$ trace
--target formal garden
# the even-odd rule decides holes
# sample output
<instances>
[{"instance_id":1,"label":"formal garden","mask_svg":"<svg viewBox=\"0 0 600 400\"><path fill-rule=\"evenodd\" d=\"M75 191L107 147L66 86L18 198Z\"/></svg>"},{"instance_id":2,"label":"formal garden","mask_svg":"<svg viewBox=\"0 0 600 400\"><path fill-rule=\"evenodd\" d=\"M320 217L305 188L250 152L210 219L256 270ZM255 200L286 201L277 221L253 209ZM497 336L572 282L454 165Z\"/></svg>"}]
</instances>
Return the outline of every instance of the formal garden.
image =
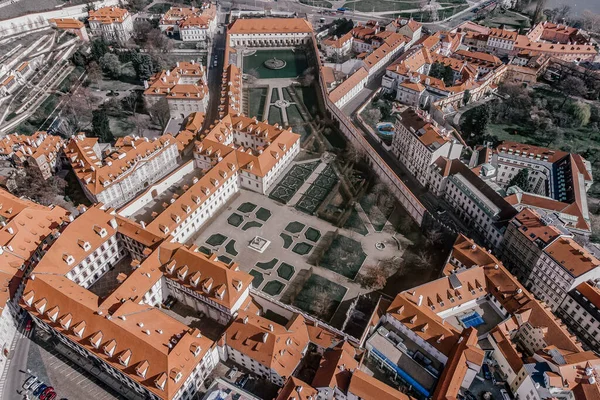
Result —
<instances>
[{"instance_id":1,"label":"formal garden","mask_svg":"<svg viewBox=\"0 0 600 400\"><path fill-rule=\"evenodd\" d=\"M295 164L286 174L270 193L269 197L281 203L286 204L296 193L320 163L320 161L314 161L312 162Z\"/></svg>"},{"instance_id":2,"label":"formal garden","mask_svg":"<svg viewBox=\"0 0 600 400\"><path fill-rule=\"evenodd\" d=\"M329 194L338 181L338 179L334 169L330 164L322 171L299 200L295 207L299 210L310 214L314 213Z\"/></svg>"}]
</instances>

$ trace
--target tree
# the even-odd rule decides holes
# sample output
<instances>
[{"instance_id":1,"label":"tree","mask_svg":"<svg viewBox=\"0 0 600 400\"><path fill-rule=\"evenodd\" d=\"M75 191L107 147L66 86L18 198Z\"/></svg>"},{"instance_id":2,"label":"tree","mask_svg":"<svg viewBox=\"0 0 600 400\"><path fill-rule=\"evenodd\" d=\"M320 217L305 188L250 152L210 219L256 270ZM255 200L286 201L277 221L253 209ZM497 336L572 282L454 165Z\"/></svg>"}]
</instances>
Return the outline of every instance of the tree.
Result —
<instances>
[{"instance_id":1,"label":"tree","mask_svg":"<svg viewBox=\"0 0 600 400\"><path fill-rule=\"evenodd\" d=\"M91 49L90 53L93 60L98 61L107 53L109 52L109 49L107 44L101 39L96 39L92 41L91 45Z\"/></svg>"},{"instance_id":2,"label":"tree","mask_svg":"<svg viewBox=\"0 0 600 400\"><path fill-rule=\"evenodd\" d=\"M463 105L464 105L468 104L470 99L471 99L471 95L469 89L465 90L463 98Z\"/></svg>"},{"instance_id":3,"label":"tree","mask_svg":"<svg viewBox=\"0 0 600 400\"><path fill-rule=\"evenodd\" d=\"M561 80L557 87L561 90L565 96L565 102L568 96L584 97L588 91L584 81L576 76L569 76L566 78Z\"/></svg>"},{"instance_id":4,"label":"tree","mask_svg":"<svg viewBox=\"0 0 600 400\"><path fill-rule=\"evenodd\" d=\"M546 6L547 0L537 0L536 8L535 9L532 20L533 23L536 24L542 21L544 15L543 12L545 10Z\"/></svg>"},{"instance_id":5,"label":"tree","mask_svg":"<svg viewBox=\"0 0 600 400\"><path fill-rule=\"evenodd\" d=\"M385 269L380 266L376 265L369 265L364 268L360 281L363 286L373 290L378 290L382 289L385 285L387 281L387 277L385 271Z\"/></svg>"},{"instance_id":6,"label":"tree","mask_svg":"<svg viewBox=\"0 0 600 400\"><path fill-rule=\"evenodd\" d=\"M60 115L61 120L60 131L64 136L69 137L89 128L92 115L93 104L91 94L87 88L80 87L77 93L65 95L63 102L63 106Z\"/></svg>"},{"instance_id":7,"label":"tree","mask_svg":"<svg viewBox=\"0 0 600 400\"><path fill-rule=\"evenodd\" d=\"M103 143L109 143L114 141L114 137L110 129L108 116L103 108L92 111L92 131L94 136L99 138L99 141Z\"/></svg>"},{"instance_id":8,"label":"tree","mask_svg":"<svg viewBox=\"0 0 600 400\"><path fill-rule=\"evenodd\" d=\"M134 33L136 42L143 44L147 43L149 34L153 31L154 27L149 21L136 19L134 22Z\"/></svg>"},{"instance_id":9,"label":"tree","mask_svg":"<svg viewBox=\"0 0 600 400\"><path fill-rule=\"evenodd\" d=\"M108 72L113 78L117 78L121 75L122 65L118 57L114 54L110 53L106 53L100 60L100 65L102 69Z\"/></svg>"},{"instance_id":10,"label":"tree","mask_svg":"<svg viewBox=\"0 0 600 400\"><path fill-rule=\"evenodd\" d=\"M142 81L147 80L153 75L154 70L154 66L153 61L150 55L146 54L134 53L137 55L132 59L133 66L136 72L137 78Z\"/></svg>"},{"instance_id":11,"label":"tree","mask_svg":"<svg viewBox=\"0 0 600 400\"><path fill-rule=\"evenodd\" d=\"M146 1L144 0L129 0L128 3L128 9L134 12L138 12L142 10L145 6L146 5Z\"/></svg>"},{"instance_id":12,"label":"tree","mask_svg":"<svg viewBox=\"0 0 600 400\"><path fill-rule=\"evenodd\" d=\"M172 41L168 39L164 33L160 29L156 28L150 31L147 35L147 42L156 50L164 53L170 51L172 48Z\"/></svg>"},{"instance_id":13,"label":"tree","mask_svg":"<svg viewBox=\"0 0 600 400\"><path fill-rule=\"evenodd\" d=\"M12 193L18 197L25 196L36 202L45 205L57 204L64 194L64 190L66 185L65 181L53 175L45 181L39 169L34 166L26 165L24 169L18 172L15 179L16 187Z\"/></svg>"},{"instance_id":14,"label":"tree","mask_svg":"<svg viewBox=\"0 0 600 400\"><path fill-rule=\"evenodd\" d=\"M449 66L439 62L434 62L431 67L429 72L429 76L439 79L443 80L444 83L449 86L454 84L454 73L453 69Z\"/></svg>"},{"instance_id":15,"label":"tree","mask_svg":"<svg viewBox=\"0 0 600 400\"><path fill-rule=\"evenodd\" d=\"M78 49L73 55L72 58L72 62L77 66L85 66L87 63L87 56L80 50L82 49Z\"/></svg>"},{"instance_id":16,"label":"tree","mask_svg":"<svg viewBox=\"0 0 600 400\"><path fill-rule=\"evenodd\" d=\"M128 96L124 98L124 102L129 110L135 117L136 111L136 110L139 98L138 97L138 93L134 91L128 94Z\"/></svg>"},{"instance_id":17,"label":"tree","mask_svg":"<svg viewBox=\"0 0 600 400\"><path fill-rule=\"evenodd\" d=\"M528 192L530 189L529 180L529 169L527 168L523 168L509 181L508 186L508 187L515 186L519 187L521 189L525 192Z\"/></svg>"},{"instance_id":18,"label":"tree","mask_svg":"<svg viewBox=\"0 0 600 400\"><path fill-rule=\"evenodd\" d=\"M314 82L315 81L314 68L311 67L304 70L301 75L299 79L300 84L305 87L311 86Z\"/></svg>"},{"instance_id":19,"label":"tree","mask_svg":"<svg viewBox=\"0 0 600 400\"><path fill-rule=\"evenodd\" d=\"M597 32L600 28L600 14L595 13L589 10L584 10L581 15L581 23L584 29L593 32Z\"/></svg>"},{"instance_id":20,"label":"tree","mask_svg":"<svg viewBox=\"0 0 600 400\"><path fill-rule=\"evenodd\" d=\"M368 119L369 119L371 124L375 124L381 121L382 114L379 108L372 108L366 112L366 115Z\"/></svg>"},{"instance_id":21,"label":"tree","mask_svg":"<svg viewBox=\"0 0 600 400\"><path fill-rule=\"evenodd\" d=\"M95 84L99 86L100 90L101 89L100 84L101 82L103 77L101 68L96 61L93 61L88 64L87 69L88 78L90 82Z\"/></svg>"},{"instance_id":22,"label":"tree","mask_svg":"<svg viewBox=\"0 0 600 400\"><path fill-rule=\"evenodd\" d=\"M464 114L464 118L460 126L463 133L468 141L475 141L479 142L478 137L479 137L485 134L487 126L490 121L490 109L488 104L484 104L469 111Z\"/></svg>"},{"instance_id":23,"label":"tree","mask_svg":"<svg viewBox=\"0 0 600 400\"><path fill-rule=\"evenodd\" d=\"M572 103L570 108L570 112L574 119L574 124L578 127L586 126L590 122L591 114L591 109L589 104L584 103L580 101L577 101Z\"/></svg>"},{"instance_id":24,"label":"tree","mask_svg":"<svg viewBox=\"0 0 600 400\"><path fill-rule=\"evenodd\" d=\"M149 113L153 121L164 129L167 125L170 118L170 112L168 103L165 98L162 98L150 107Z\"/></svg>"}]
</instances>

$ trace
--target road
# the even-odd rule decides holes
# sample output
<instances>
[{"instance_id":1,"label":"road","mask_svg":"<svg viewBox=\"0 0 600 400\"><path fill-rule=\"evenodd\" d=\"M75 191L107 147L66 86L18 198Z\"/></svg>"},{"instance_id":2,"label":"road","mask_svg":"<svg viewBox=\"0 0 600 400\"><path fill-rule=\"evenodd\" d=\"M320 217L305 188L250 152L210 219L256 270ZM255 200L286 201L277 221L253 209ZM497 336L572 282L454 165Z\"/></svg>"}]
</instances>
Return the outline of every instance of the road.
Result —
<instances>
[{"instance_id":1,"label":"road","mask_svg":"<svg viewBox=\"0 0 600 400\"><path fill-rule=\"evenodd\" d=\"M22 333L25 321L24 319L19 326L18 331L15 338L16 344L12 354L11 360L8 369L8 373L5 380L2 392L2 398L8 400L23 398L16 391L21 389L21 386L24 380L27 375L21 371L26 371L27 367L27 362L31 344L32 342L30 338L31 332L28 332L26 336Z\"/></svg>"}]
</instances>

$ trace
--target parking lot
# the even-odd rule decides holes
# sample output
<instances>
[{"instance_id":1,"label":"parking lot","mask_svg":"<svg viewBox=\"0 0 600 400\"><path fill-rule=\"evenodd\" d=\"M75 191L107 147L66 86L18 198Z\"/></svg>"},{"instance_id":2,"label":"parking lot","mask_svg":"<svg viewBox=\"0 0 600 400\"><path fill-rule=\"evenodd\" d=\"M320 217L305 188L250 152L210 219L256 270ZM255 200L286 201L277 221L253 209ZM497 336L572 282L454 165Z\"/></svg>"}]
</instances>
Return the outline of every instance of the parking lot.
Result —
<instances>
[{"instance_id":1,"label":"parking lot","mask_svg":"<svg viewBox=\"0 0 600 400\"><path fill-rule=\"evenodd\" d=\"M87 400L91 398L95 400L112 400L121 398L118 394L107 391L106 385L102 383L68 359L60 354L53 348L39 335L33 335L29 350L27 364L27 370L46 385L53 387L56 393L56 400L66 398L70 400ZM21 400L23 396L16 393L6 393L4 398L9 399ZM22 384L30 375L24 371L19 386L22 390ZM31 391L26 392L30 399L34 398Z\"/></svg>"}]
</instances>

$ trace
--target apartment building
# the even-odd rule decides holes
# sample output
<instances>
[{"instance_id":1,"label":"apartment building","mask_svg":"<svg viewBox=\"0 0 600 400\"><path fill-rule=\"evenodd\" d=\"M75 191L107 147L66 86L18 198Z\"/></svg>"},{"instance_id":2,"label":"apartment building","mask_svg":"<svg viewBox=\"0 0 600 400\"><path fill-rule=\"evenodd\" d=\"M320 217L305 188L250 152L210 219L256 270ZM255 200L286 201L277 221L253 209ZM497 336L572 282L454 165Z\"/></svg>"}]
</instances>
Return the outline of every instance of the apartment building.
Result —
<instances>
[{"instance_id":1,"label":"apartment building","mask_svg":"<svg viewBox=\"0 0 600 400\"><path fill-rule=\"evenodd\" d=\"M144 81L144 99L148 108L150 108L160 100L165 98L168 104L171 117L176 118L184 118L194 112L205 113L208 106L209 94L205 67L193 60L189 62L176 62L176 66L171 70L164 70L152 76L148 81Z\"/></svg>"},{"instance_id":2,"label":"apartment building","mask_svg":"<svg viewBox=\"0 0 600 400\"><path fill-rule=\"evenodd\" d=\"M490 28L486 45L487 51L497 55L506 55L511 53L515 47L517 40L518 32L514 31L507 30L502 28Z\"/></svg>"},{"instance_id":3,"label":"apartment building","mask_svg":"<svg viewBox=\"0 0 600 400\"><path fill-rule=\"evenodd\" d=\"M171 7L161 18L159 22L159 28L169 36L175 36L178 34L181 41L203 41L210 40L215 32L217 27L216 8L215 4L203 3L201 7Z\"/></svg>"},{"instance_id":4,"label":"apartment building","mask_svg":"<svg viewBox=\"0 0 600 400\"><path fill-rule=\"evenodd\" d=\"M129 201L149 184L155 182L176 168L179 158L178 141L169 134L153 139L134 137L127 137L117 142L112 150L102 156L100 152L97 138L88 138L83 134L79 134L72 137L65 148L65 156L70 163L87 198L94 203L100 202L110 207L118 207Z\"/></svg>"},{"instance_id":5,"label":"apartment building","mask_svg":"<svg viewBox=\"0 0 600 400\"><path fill-rule=\"evenodd\" d=\"M428 108L434 107L444 113L454 109L458 109L471 102L479 100L495 91L499 82L501 82L508 68L496 57L483 53L460 50L455 46L455 42L460 43L460 36L452 37L445 35L438 37L431 36L417 43L397 60L386 68L386 72L382 80L382 86L387 93L396 93L396 100L404 104L414 107ZM450 67L453 72L453 82L447 82L429 75L432 65L437 63Z\"/></svg>"},{"instance_id":6,"label":"apartment building","mask_svg":"<svg viewBox=\"0 0 600 400\"><path fill-rule=\"evenodd\" d=\"M208 169L226 154L233 152L238 166L239 185L244 188L261 193L266 194L282 173L293 160L300 150L300 136L288 129L258 121L254 118L250 118L239 114L234 116L228 115L220 121L209 131L201 142L197 142L194 153L195 162L197 167L204 170Z\"/></svg>"},{"instance_id":7,"label":"apartment building","mask_svg":"<svg viewBox=\"0 0 600 400\"><path fill-rule=\"evenodd\" d=\"M64 30L77 36L84 42L89 42L89 37L85 26L83 22L79 20L72 18L53 18L48 20L49 24L53 27L60 30Z\"/></svg>"},{"instance_id":8,"label":"apartment building","mask_svg":"<svg viewBox=\"0 0 600 400\"><path fill-rule=\"evenodd\" d=\"M565 328L558 319L506 270L498 259L484 248L476 245L472 240L460 235L453 248L442 278L408 290L397 295L367 342L368 356L383 359L388 369L397 364L397 373L414 387L419 388L411 380L421 384L421 395L428 396L423 385L428 377L410 364L415 358L428 360L426 369L437 379L432 399L452 398L470 387L474 377L484 361L484 353L478 344L485 339L489 360L507 383L516 398L543 399L557 387L555 382L544 382L538 374L539 363L554 363L557 367L548 369L570 383L564 386L566 398L581 398L576 395L588 384L587 380L570 380L573 360L589 359L591 352L584 352L579 342ZM599 390L594 384L594 390L581 399L592 399ZM476 315L481 321L473 325L469 319ZM551 358L562 354L565 359Z\"/></svg>"},{"instance_id":9,"label":"apartment building","mask_svg":"<svg viewBox=\"0 0 600 400\"><path fill-rule=\"evenodd\" d=\"M8 366L8 361L11 356L11 345L17 330L17 326L23 315L17 304L23 290L23 283L42 255L46 246L50 246L59 235L60 230L68 221L69 213L64 209L57 206L45 207L23 198L19 198L0 188L0 371L4 371Z\"/></svg>"},{"instance_id":10,"label":"apartment building","mask_svg":"<svg viewBox=\"0 0 600 400\"><path fill-rule=\"evenodd\" d=\"M332 103L334 103L340 110L361 91L366 86L369 77L369 73L367 69L363 67L361 67L329 92L329 98Z\"/></svg>"},{"instance_id":11,"label":"apartment building","mask_svg":"<svg viewBox=\"0 0 600 400\"><path fill-rule=\"evenodd\" d=\"M223 73L222 80L220 102L218 106L219 118L223 118L229 114L240 114L242 111L242 83L243 75L239 68L234 64L229 64Z\"/></svg>"},{"instance_id":12,"label":"apartment building","mask_svg":"<svg viewBox=\"0 0 600 400\"><path fill-rule=\"evenodd\" d=\"M411 18L400 17L390 22L386 27L385 25L385 30L394 32L402 34L410 39L406 46L407 48L411 47L414 43L420 39L422 35L422 25L418 22Z\"/></svg>"},{"instance_id":13,"label":"apartment building","mask_svg":"<svg viewBox=\"0 0 600 400\"><path fill-rule=\"evenodd\" d=\"M138 304L130 300L113 303L107 303L62 275L35 273L29 281L22 299L21 305L33 318L37 326L83 357L94 361L97 367L138 394L140 398L185 400L193 398L207 376L218 362L218 353L215 343L204 337L198 329L193 329L168 316L156 308Z\"/></svg>"},{"instance_id":14,"label":"apartment building","mask_svg":"<svg viewBox=\"0 0 600 400\"><path fill-rule=\"evenodd\" d=\"M507 229L503 245L503 255L506 259L508 266L514 270L525 286L529 288L537 298L544 301L553 311L557 310L570 291L586 281L600 278L600 261L572 239L572 235L560 230L542 217L533 210L523 210L510 223ZM529 261L524 264L523 260Z\"/></svg>"},{"instance_id":15,"label":"apartment building","mask_svg":"<svg viewBox=\"0 0 600 400\"><path fill-rule=\"evenodd\" d=\"M600 290L598 287L598 282L592 281L588 281L580 284L569 292L557 310L557 314L565 323L589 349L594 350L600 348Z\"/></svg>"},{"instance_id":16,"label":"apartment building","mask_svg":"<svg viewBox=\"0 0 600 400\"><path fill-rule=\"evenodd\" d=\"M300 18L266 18L261 20L253 19L236 19L228 28L228 45L232 47L242 46L249 47L267 47L298 46L310 43L313 32L312 26L307 20Z\"/></svg>"},{"instance_id":17,"label":"apartment building","mask_svg":"<svg viewBox=\"0 0 600 400\"><path fill-rule=\"evenodd\" d=\"M589 213L586 194L593 183L591 163L579 155L540 147L511 142L503 142L496 149L497 157L493 158L492 165L495 169L496 182L505 188L514 176L523 169L527 169L529 176L529 189L523 193L517 192L507 197L507 201L519 209L526 207L555 212L565 224L574 234L589 235L590 230Z\"/></svg>"},{"instance_id":18,"label":"apartment building","mask_svg":"<svg viewBox=\"0 0 600 400\"><path fill-rule=\"evenodd\" d=\"M451 132L447 132L444 128L440 128L429 116L417 110L410 108L401 113L397 118L392 143L392 152L411 172L423 186L427 186L429 180L430 166L440 157L451 159L460 158L463 146L453 137Z\"/></svg>"},{"instance_id":19,"label":"apartment building","mask_svg":"<svg viewBox=\"0 0 600 400\"><path fill-rule=\"evenodd\" d=\"M453 209L458 217L477 232L486 245L495 250L499 250L508 223L517 213L514 207L508 202L490 186L484 180L458 159L437 158L430 167L430 171L428 187L435 194L444 198Z\"/></svg>"},{"instance_id":20,"label":"apartment building","mask_svg":"<svg viewBox=\"0 0 600 400\"><path fill-rule=\"evenodd\" d=\"M332 349L328 350L324 353L312 382L312 386L317 390L318 395L315 399L324 400L330 400L335 399L344 400L348 391L349 385L354 372L358 370L358 363L356 360L356 349L346 342L342 342Z\"/></svg>"},{"instance_id":21,"label":"apartment building","mask_svg":"<svg viewBox=\"0 0 600 400\"><path fill-rule=\"evenodd\" d=\"M321 43L321 47L327 57L334 58L341 58L349 54L352 50L353 36L351 30L345 34L339 37L335 36L325 39Z\"/></svg>"},{"instance_id":22,"label":"apartment building","mask_svg":"<svg viewBox=\"0 0 600 400\"><path fill-rule=\"evenodd\" d=\"M296 313L285 326L280 325L265 318L249 313L241 312L227 329L222 338L222 352L224 360L229 360L249 370L254 374L268 380L281 387L289 377L291 377L300 365L302 359L308 349L309 337L304 317Z\"/></svg>"},{"instance_id":23,"label":"apartment building","mask_svg":"<svg viewBox=\"0 0 600 400\"><path fill-rule=\"evenodd\" d=\"M126 9L115 7L103 7L96 10L89 11L88 23L90 28L90 33L95 36L101 37L107 41L119 41L123 42L128 40L132 36L133 30L133 19Z\"/></svg>"},{"instance_id":24,"label":"apartment building","mask_svg":"<svg viewBox=\"0 0 600 400\"><path fill-rule=\"evenodd\" d=\"M7 160L11 160L15 166L22 168L26 165L38 169L43 179L48 179L61 167L60 154L65 144L63 139L58 136L51 135L44 131L39 131L30 136L26 135L19 135L15 133L7 135L0 140L0 159Z\"/></svg>"}]
</instances>

